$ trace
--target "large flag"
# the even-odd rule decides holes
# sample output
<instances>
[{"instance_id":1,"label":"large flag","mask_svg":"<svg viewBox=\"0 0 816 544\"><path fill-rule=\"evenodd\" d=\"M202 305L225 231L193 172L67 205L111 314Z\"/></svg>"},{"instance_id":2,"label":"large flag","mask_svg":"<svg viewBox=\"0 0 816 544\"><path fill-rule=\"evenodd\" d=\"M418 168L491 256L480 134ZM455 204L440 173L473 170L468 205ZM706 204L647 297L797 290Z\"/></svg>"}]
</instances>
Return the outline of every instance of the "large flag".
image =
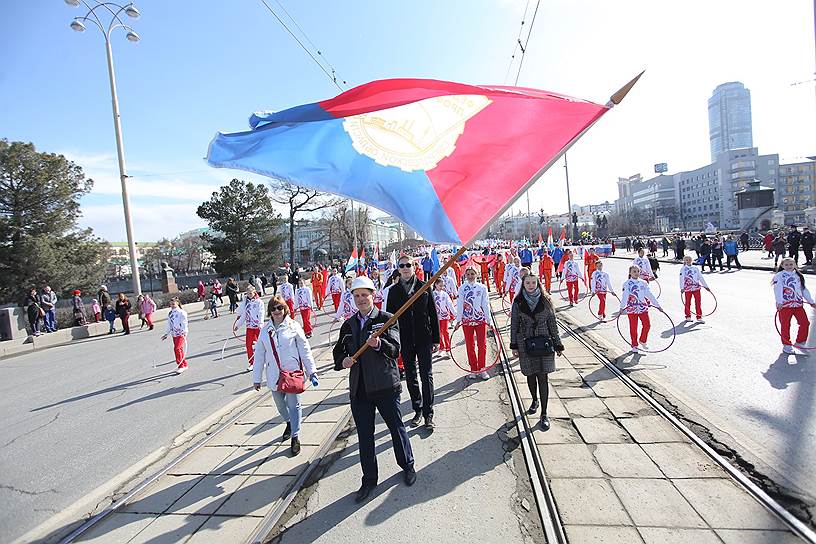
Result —
<instances>
[{"instance_id":1,"label":"large flag","mask_svg":"<svg viewBox=\"0 0 816 544\"><path fill-rule=\"evenodd\" d=\"M359 261L358 257L357 248L355 247L352 252L347 262L345 269L346 273L352 270L355 270L357 266Z\"/></svg>"},{"instance_id":2,"label":"large flag","mask_svg":"<svg viewBox=\"0 0 816 544\"><path fill-rule=\"evenodd\" d=\"M429 241L462 244L473 240L555 162L592 124L624 97L636 79L615 94L606 106L541 90L518 87L468 85L436 80L412 79L388 79L365 84L327 100L275 112L257 112L250 117L251 131L217 134L209 146L207 161L212 166L245 170L361 201L398 217Z\"/></svg>"}]
</instances>

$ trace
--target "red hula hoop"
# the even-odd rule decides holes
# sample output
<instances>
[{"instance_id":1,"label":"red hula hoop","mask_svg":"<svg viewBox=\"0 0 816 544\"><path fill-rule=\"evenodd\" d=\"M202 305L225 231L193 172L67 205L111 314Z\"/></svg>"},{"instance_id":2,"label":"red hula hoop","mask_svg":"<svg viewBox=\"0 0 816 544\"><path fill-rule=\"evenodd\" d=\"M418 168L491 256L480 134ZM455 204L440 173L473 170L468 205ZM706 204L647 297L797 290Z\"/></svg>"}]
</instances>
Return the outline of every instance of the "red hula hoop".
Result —
<instances>
[{"instance_id":1,"label":"red hula hoop","mask_svg":"<svg viewBox=\"0 0 816 544\"><path fill-rule=\"evenodd\" d=\"M669 321L672 327L672 338L670 342L666 347L659 350L645 350L641 348L637 348L644 353L656 354L667 350L672 346L676 339L676 325L668 314L663 310L655 306L649 306L649 309L654 309L660 311ZM616 319L616 326L620 336L630 346L630 339L626 338L621 330L620 323L620 317L623 315L630 315L624 311L628 309L628 307L621 311L620 311Z\"/></svg>"},{"instance_id":2,"label":"red hula hoop","mask_svg":"<svg viewBox=\"0 0 816 544\"><path fill-rule=\"evenodd\" d=\"M703 317L708 317L712 315L716 310L718 306L718 301L715 295L711 291L707 289L702 289L709 292L714 299L714 306L712 310L708 313L703 314ZM681 302L681 306L685 309L685 300L684 293L682 290L680 293ZM702 307L702 301L701 304Z\"/></svg>"},{"instance_id":3,"label":"red hula hoop","mask_svg":"<svg viewBox=\"0 0 816 544\"><path fill-rule=\"evenodd\" d=\"M774 318L774 322L776 327L777 332L781 340L782 336L781 327L781 321L779 318L780 309L778 308L776 311ZM816 346L812 346L808 347L798 347L795 349L805 350L809 351L810 350L816 350ZM792 343L791 346L795 346Z\"/></svg>"},{"instance_id":4,"label":"red hula hoop","mask_svg":"<svg viewBox=\"0 0 816 544\"><path fill-rule=\"evenodd\" d=\"M559 281L558 288L560 297L564 301L569 301L569 297L564 297L564 291L562 285L566 282L562 274L562 278ZM578 301L576 305L582 301L586 296L586 289L582 291L580 288L581 282L578 282L579 287L578 294Z\"/></svg>"},{"instance_id":5,"label":"red hula hoop","mask_svg":"<svg viewBox=\"0 0 816 544\"><path fill-rule=\"evenodd\" d=\"M592 300L598 293L597 292L590 295L588 302L588 307L590 312L595 318L604 323L612 321L612 318L605 319L601 319L599 315L593 311L591 304ZM613 292L606 292L606 294L612 294L618 302L618 308L620 304L620 300L618 296Z\"/></svg>"},{"instance_id":6,"label":"red hula hoop","mask_svg":"<svg viewBox=\"0 0 816 544\"><path fill-rule=\"evenodd\" d=\"M488 365L489 361L485 361L486 367L477 371L472 371L469 366L465 367L457 361L454 355L454 350L450 350L449 353L451 359L457 367L469 374L474 374L488 371L494 368L499 362L501 354L502 343L498 331L490 324L486 322L486 336L492 331L497 348L495 360ZM451 346L459 342L454 342L454 336L458 331L462 331L461 333L464 341L464 335L463 328L461 325L450 334ZM487 352L488 339L486 338L486 350Z\"/></svg>"}]
</instances>

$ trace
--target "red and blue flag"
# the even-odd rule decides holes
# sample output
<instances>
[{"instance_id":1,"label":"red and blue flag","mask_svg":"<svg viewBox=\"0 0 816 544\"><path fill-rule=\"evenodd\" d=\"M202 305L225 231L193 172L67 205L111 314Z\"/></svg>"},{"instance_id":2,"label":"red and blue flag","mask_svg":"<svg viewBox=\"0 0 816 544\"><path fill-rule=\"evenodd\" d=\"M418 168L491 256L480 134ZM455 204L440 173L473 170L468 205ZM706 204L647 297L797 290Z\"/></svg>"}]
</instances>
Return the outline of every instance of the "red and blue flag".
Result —
<instances>
[{"instance_id":1,"label":"red and blue flag","mask_svg":"<svg viewBox=\"0 0 816 544\"><path fill-rule=\"evenodd\" d=\"M245 170L360 201L398 217L429 241L459 245L471 241L533 183L564 151L611 107L541 90L520 87L476 86L436 80L412 79L389 79L364 84L331 99L275 112L257 112L250 117L251 131L217 134L209 146L207 159L210 166Z\"/></svg>"}]
</instances>

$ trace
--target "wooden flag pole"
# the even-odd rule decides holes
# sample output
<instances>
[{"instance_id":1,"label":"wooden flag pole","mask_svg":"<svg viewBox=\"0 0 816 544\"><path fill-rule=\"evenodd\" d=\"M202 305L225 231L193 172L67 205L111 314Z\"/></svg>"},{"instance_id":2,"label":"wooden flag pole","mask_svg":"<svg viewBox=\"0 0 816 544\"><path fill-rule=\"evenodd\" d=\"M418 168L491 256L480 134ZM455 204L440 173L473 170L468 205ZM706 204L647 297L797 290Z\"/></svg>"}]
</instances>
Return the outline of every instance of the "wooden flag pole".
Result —
<instances>
[{"instance_id":1,"label":"wooden flag pole","mask_svg":"<svg viewBox=\"0 0 816 544\"><path fill-rule=\"evenodd\" d=\"M467 250L468 245L463 245L456 253L452 255L438 271L397 310L382 327L373 333L372 337L377 338L384 332L394 324L397 320L417 299L433 285L436 281L451 265L456 260ZM365 351L369 347L367 343L364 343L351 358L356 362Z\"/></svg>"}]
</instances>

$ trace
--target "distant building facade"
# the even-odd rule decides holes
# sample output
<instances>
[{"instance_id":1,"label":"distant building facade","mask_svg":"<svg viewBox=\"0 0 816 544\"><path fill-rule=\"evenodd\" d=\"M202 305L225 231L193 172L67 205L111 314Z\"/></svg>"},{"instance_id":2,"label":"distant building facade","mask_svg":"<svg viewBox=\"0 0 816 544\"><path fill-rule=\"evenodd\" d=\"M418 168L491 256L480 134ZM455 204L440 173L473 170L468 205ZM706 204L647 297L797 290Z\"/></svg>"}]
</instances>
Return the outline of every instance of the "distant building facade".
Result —
<instances>
[{"instance_id":1,"label":"distant building facade","mask_svg":"<svg viewBox=\"0 0 816 544\"><path fill-rule=\"evenodd\" d=\"M715 162L721 153L726 151L753 147L751 99L750 92L741 82L728 82L720 85L715 89L708 101L709 131L711 161Z\"/></svg>"},{"instance_id":2,"label":"distant building facade","mask_svg":"<svg viewBox=\"0 0 816 544\"><path fill-rule=\"evenodd\" d=\"M779 165L777 191L778 207L785 213L785 224L806 224L806 209L816 207L816 158L810 161Z\"/></svg>"}]
</instances>

